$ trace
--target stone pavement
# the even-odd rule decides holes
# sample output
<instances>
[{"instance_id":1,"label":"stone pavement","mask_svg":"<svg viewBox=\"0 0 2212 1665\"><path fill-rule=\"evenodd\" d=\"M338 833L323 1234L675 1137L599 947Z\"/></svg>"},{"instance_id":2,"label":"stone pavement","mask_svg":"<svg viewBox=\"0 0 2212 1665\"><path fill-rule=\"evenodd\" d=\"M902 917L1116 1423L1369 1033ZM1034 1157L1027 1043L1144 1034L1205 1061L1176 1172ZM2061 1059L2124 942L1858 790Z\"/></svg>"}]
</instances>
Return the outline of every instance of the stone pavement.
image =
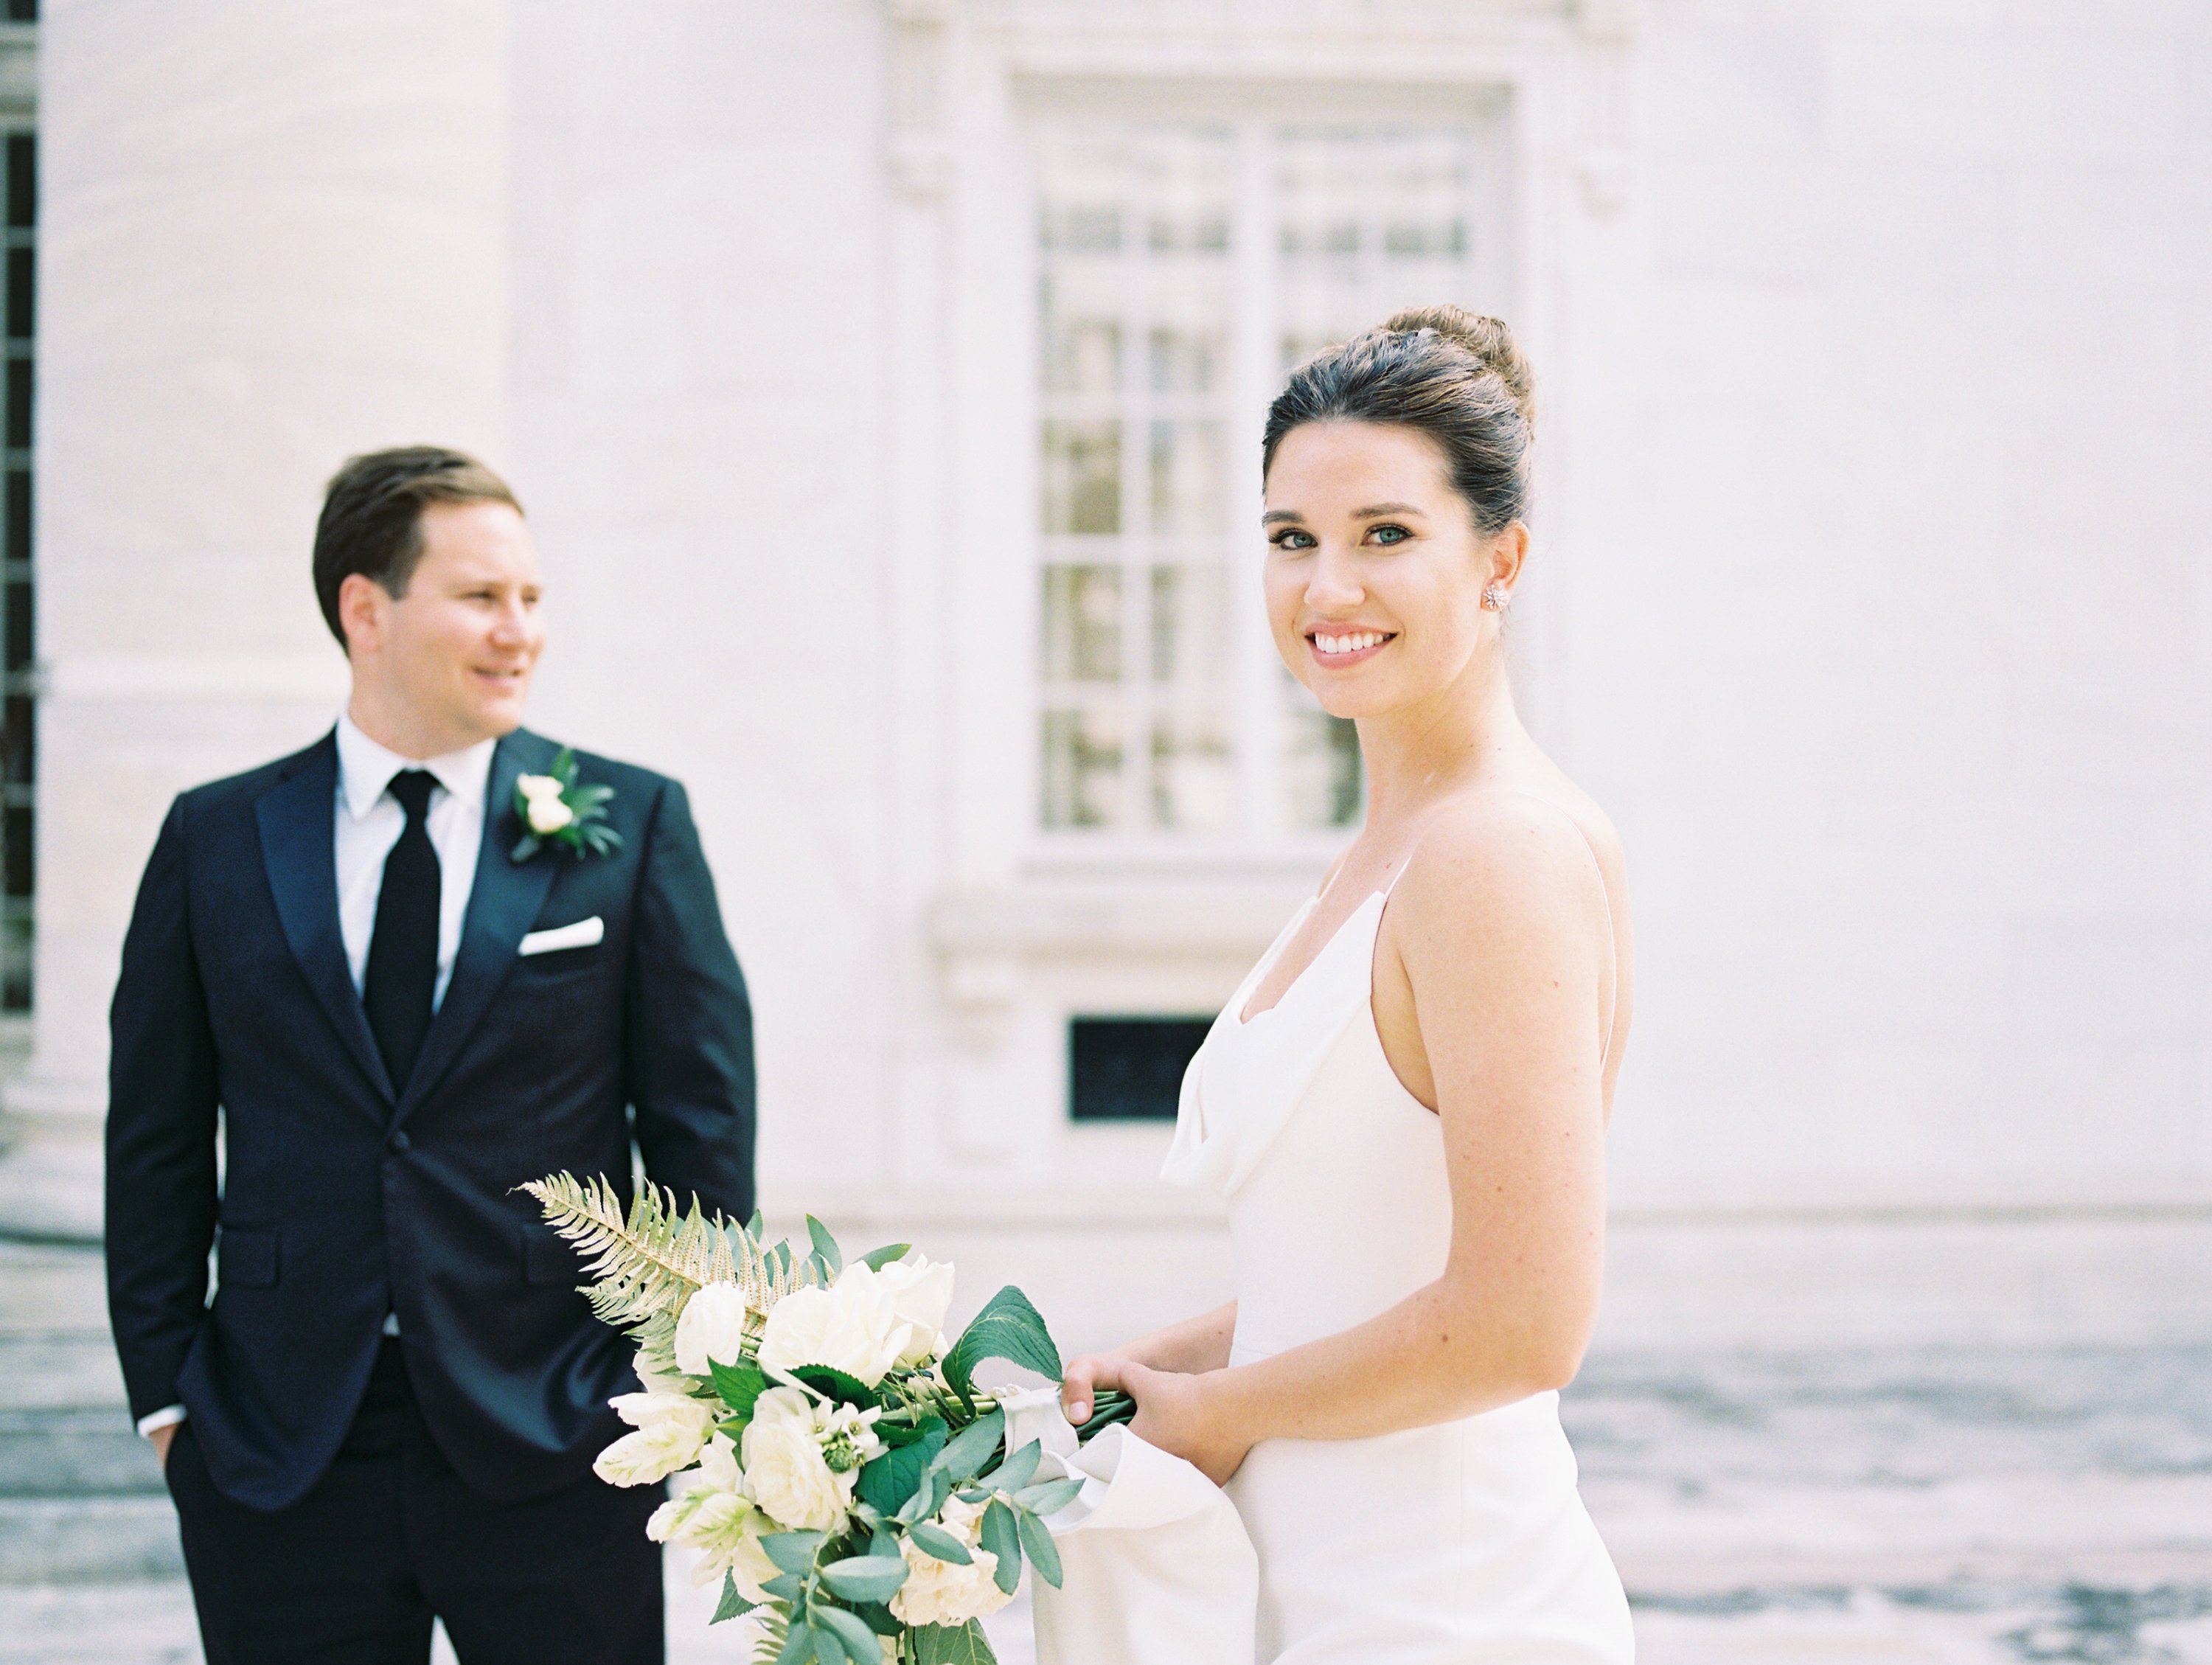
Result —
<instances>
[{"instance_id":1,"label":"stone pavement","mask_svg":"<svg viewBox=\"0 0 2212 1665\"><path fill-rule=\"evenodd\" d=\"M2212 1665L2212 1346L2090 1351L1860 1352L1758 1357L1600 1352L1565 1400L1588 1500L1632 1591L1643 1665ZM188 1595L175 1577L174 1529L145 1448L127 1432L104 1338L83 1326L99 1300L66 1252L0 1248L11 1309L0 1330L0 1664L167 1665L199 1661ZM738 1626L706 1627L713 1596L671 1568L672 1665L744 1659ZM1032 1665L1020 1606L994 1623L1004 1665Z\"/></svg>"}]
</instances>

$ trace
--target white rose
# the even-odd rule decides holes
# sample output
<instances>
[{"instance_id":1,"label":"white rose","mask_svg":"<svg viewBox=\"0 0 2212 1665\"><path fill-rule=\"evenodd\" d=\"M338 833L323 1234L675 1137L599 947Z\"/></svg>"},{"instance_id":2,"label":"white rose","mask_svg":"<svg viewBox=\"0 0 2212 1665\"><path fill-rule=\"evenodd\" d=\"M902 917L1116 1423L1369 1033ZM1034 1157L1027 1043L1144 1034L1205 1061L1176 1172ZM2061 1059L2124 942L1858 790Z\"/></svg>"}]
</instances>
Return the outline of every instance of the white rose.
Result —
<instances>
[{"instance_id":1,"label":"white rose","mask_svg":"<svg viewBox=\"0 0 2212 1665\"><path fill-rule=\"evenodd\" d=\"M961 1541L973 1559L967 1565L939 1559L920 1548L909 1539L901 1541L909 1575L889 1602L892 1616L910 1626L937 1624L957 1626L996 1612L1011 1600L1011 1594L999 1589L995 1582L996 1556L979 1547L980 1520L987 1504L969 1504L956 1498L948 1500L936 1523Z\"/></svg>"},{"instance_id":2,"label":"white rose","mask_svg":"<svg viewBox=\"0 0 2212 1665\"><path fill-rule=\"evenodd\" d=\"M835 1473L826 1459L812 1402L797 1388L775 1388L761 1394L743 1437L743 1465L750 1496L785 1530L830 1530L841 1524L849 1509L858 1468Z\"/></svg>"},{"instance_id":3,"label":"white rose","mask_svg":"<svg viewBox=\"0 0 2212 1665\"><path fill-rule=\"evenodd\" d=\"M573 811L556 797L532 797L526 801L527 821L532 832L542 836L552 834L568 825L574 819Z\"/></svg>"},{"instance_id":4,"label":"white rose","mask_svg":"<svg viewBox=\"0 0 2212 1665\"><path fill-rule=\"evenodd\" d=\"M556 777L550 775L524 775L518 777L517 788L527 801L535 801L542 799L560 797L562 785Z\"/></svg>"},{"instance_id":5,"label":"white rose","mask_svg":"<svg viewBox=\"0 0 2212 1665\"><path fill-rule=\"evenodd\" d=\"M706 1285L689 1297L678 1318L672 1347L678 1369L691 1376L708 1376L709 1359L729 1366L739 1361L748 1310L744 1296L734 1283Z\"/></svg>"},{"instance_id":6,"label":"white rose","mask_svg":"<svg viewBox=\"0 0 2212 1665\"><path fill-rule=\"evenodd\" d=\"M898 1362L910 1365L925 1364L936 1354L954 1291L955 1268L951 1263L934 1263L918 1257L911 1262L902 1261L886 1266L876 1276L891 1295L896 1314L909 1328Z\"/></svg>"},{"instance_id":7,"label":"white rose","mask_svg":"<svg viewBox=\"0 0 2212 1665\"><path fill-rule=\"evenodd\" d=\"M609 1402L635 1431L607 1447L594 1461L594 1473L609 1485L630 1486L656 1482L694 1462L712 1430L712 1407L684 1394L642 1393L620 1396Z\"/></svg>"},{"instance_id":8,"label":"white rose","mask_svg":"<svg viewBox=\"0 0 2212 1665\"><path fill-rule=\"evenodd\" d=\"M904 1352L909 1326L901 1320L892 1292L863 1261L848 1267L830 1288L805 1288L781 1299L770 1309L764 1323L758 1355L761 1364L788 1370L807 1364L827 1365L873 1387Z\"/></svg>"},{"instance_id":9,"label":"white rose","mask_svg":"<svg viewBox=\"0 0 2212 1665\"><path fill-rule=\"evenodd\" d=\"M693 1573L695 1585L713 1583L726 1571L733 1575L742 1594L756 1603L766 1600L763 1584L779 1571L761 1547L759 1539L778 1529L744 1494L733 1443L725 1436L716 1434L706 1449L699 1467L676 1477L674 1495L652 1515L645 1530L653 1541L684 1545L700 1552Z\"/></svg>"}]
</instances>

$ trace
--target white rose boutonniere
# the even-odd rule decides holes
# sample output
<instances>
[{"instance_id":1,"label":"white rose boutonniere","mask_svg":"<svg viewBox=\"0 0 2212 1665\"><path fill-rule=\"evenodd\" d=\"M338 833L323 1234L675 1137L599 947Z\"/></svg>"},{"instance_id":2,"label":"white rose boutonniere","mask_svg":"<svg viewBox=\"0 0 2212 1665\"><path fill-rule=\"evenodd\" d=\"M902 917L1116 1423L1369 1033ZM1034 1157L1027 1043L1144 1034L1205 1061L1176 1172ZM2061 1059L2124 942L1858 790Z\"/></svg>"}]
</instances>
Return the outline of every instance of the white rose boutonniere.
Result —
<instances>
[{"instance_id":1,"label":"white rose boutonniere","mask_svg":"<svg viewBox=\"0 0 2212 1665\"><path fill-rule=\"evenodd\" d=\"M605 854L622 846L622 836L605 823L605 805L616 795L612 787L581 784L572 749L564 747L555 759L550 775L521 775L515 783L514 810L526 831L509 854L515 863L528 861L548 842L561 844L578 857Z\"/></svg>"}]
</instances>

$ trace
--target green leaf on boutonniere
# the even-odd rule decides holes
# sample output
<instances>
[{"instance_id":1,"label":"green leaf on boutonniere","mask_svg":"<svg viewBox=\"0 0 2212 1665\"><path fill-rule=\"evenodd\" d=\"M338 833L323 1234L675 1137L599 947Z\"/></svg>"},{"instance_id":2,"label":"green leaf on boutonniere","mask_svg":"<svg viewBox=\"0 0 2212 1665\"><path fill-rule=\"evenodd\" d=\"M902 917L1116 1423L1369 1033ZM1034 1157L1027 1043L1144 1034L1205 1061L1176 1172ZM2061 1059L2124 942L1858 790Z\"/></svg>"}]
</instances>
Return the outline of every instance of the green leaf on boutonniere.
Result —
<instances>
[{"instance_id":1,"label":"green leaf on boutonniere","mask_svg":"<svg viewBox=\"0 0 2212 1665\"><path fill-rule=\"evenodd\" d=\"M602 784L581 784L572 748L563 747L546 775L522 775L516 781L513 806L524 834L510 852L510 860L519 864L532 859L547 843L559 844L578 858L606 854L623 846L622 836L605 822L606 805L615 797L615 789Z\"/></svg>"}]
</instances>

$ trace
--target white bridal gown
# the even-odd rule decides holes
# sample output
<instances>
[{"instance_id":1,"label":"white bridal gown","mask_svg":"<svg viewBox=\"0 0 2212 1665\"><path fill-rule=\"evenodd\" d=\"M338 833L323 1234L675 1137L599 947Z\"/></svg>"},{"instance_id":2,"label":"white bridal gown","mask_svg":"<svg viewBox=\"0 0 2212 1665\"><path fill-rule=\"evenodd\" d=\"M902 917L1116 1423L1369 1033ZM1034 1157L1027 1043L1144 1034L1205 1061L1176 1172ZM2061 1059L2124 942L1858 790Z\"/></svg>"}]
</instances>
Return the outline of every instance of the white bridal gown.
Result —
<instances>
[{"instance_id":1,"label":"white bridal gown","mask_svg":"<svg viewBox=\"0 0 2212 1665\"><path fill-rule=\"evenodd\" d=\"M1629 1665L1634 1652L1623 1586L1577 1492L1577 1465L1559 1420L1557 1393L1547 1392L1457 1422L1342 1441L1268 1440L1255 1445L1227 1488L1259 1557L1259 1665ZM1314 908L1310 901L1239 987L1186 1073L1168 1178L1217 1188L1228 1200L1239 1305L1231 1363L1251 1362L1367 1321L1435 1279L1445 1267L1452 1216L1439 1119L1404 1089L1385 1058L1371 1013L1371 962L1388 892L1376 891L1357 909L1272 1009L1240 1021L1253 989Z\"/></svg>"}]
</instances>

